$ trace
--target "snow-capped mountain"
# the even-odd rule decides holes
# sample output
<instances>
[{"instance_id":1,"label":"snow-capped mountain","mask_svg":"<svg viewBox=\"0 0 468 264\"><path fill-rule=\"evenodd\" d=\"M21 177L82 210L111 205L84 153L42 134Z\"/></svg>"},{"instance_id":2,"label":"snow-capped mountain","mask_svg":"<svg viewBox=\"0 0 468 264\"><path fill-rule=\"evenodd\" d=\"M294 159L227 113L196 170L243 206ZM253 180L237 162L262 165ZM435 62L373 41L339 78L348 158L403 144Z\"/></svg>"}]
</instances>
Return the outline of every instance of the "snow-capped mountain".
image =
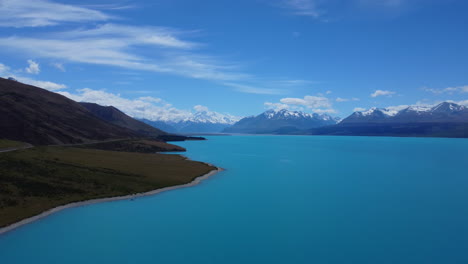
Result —
<instances>
[{"instance_id":1,"label":"snow-capped mountain","mask_svg":"<svg viewBox=\"0 0 468 264\"><path fill-rule=\"evenodd\" d=\"M365 123L374 122L395 123L418 122L454 122L463 121L468 122L468 108L464 106L449 102L444 102L432 107L428 106L411 106L400 109L396 108L372 108L366 111L359 112L355 112L341 122L342 124L355 123Z\"/></svg>"},{"instance_id":2,"label":"snow-capped mountain","mask_svg":"<svg viewBox=\"0 0 468 264\"><path fill-rule=\"evenodd\" d=\"M434 106L409 106L405 107L380 109L378 108L372 108L366 111L356 112L343 120L339 124L332 126L313 129L309 130L306 134L321 135L343 135L366 136L384 136L439 137L449 137L468 138L468 107L448 102L444 102Z\"/></svg>"},{"instance_id":3,"label":"snow-capped mountain","mask_svg":"<svg viewBox=\"0 0 468 264\"><path fill-rule=\"evenodd\" d=\"M340 120L325 114L317 114L315 113L311 114L298 111L291 111L284 109L278 111L274 110L269 110L259 115L243 118L232 126L225 129L224 132L233 133L267 134L285 134L317 127L335 124Z\"/></svg>"},{"instance_id":4,"label":"snow-capped mountain","mask_svg":"<svg viewBox=\"0 0 468 264\"><path fill-rule=\"evenodd\" d=\"M231 125L240 120L240 117L230 115L226 114L221 114L217 112L207 111L199 111L201 112L197 112L188 118L184 119L183 122L205 123L218 124L222 124Z\"/></svg>"},{"instance_id":5,"label":"snow-capped mountain","mask_svg":"<svg viewBox=\"0 0 468 264\"><path fill-rule=\"evenodd\" d=\"M240 120L240 117L229 115L219 113L211 111L199 111L189 116L182 119L176 120L151 120L143 119L144 122L155 127L171 133L218 133L222 131L227 127L235 123Z\"/></svg>"}]
</instances>

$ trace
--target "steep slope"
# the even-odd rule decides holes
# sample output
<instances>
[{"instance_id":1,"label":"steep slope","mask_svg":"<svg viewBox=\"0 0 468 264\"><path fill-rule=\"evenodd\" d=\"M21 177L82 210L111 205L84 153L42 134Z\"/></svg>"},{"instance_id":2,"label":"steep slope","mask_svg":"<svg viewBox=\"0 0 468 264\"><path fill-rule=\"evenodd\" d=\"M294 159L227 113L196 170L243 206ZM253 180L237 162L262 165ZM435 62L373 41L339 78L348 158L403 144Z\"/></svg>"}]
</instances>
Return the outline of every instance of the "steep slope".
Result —
<instances>
[{"instance_id":1,"label":"steep slope","mask_svg":"<svg viewBox=\"0 0 468 264\"><path fill-rule=\"evenodd\" d=\"M403 136L426 137L468 137L468 108L463 106L448 102L444 102L433 107L429 107L411 106L399 111L384 109L371 108L370 110L361 112L356 112L346 118L336 125L309 130L306 134L327 135L348 135L371 136Z\"/></svg>"},{"instance_id":2,"label":"steep slope","mask_svg":"<svg viewBox=\"0 0 468 264\"><path fill-rule=\"evenodd\" d=\"M44 145L45 144L65 144L89 142L96 140L102 140L120 138L125 138L137 136L135 132L103 121L92 114L84 107L78 103L63 96L40 88L28 85L12 80L0 78L0 138L22 141L34 144Z\"/></svg>"},{"instance_id":3,"label":"steep slope","mask_svg":"<svg viewBox=\"0 0 468 264\"><path fill-rule=\"evenodd\" d=\"M327 115L311 114L295 111L289 111L284 109L279 111L269 110L259 115L245 118L240 120L232 126L225 129L224 132L231 133L267 134L288 134L307 129L329 125L336 124L337 120Z\"/></svg>"},{"instance_id":4,"label":"steep slope","mask_svg":"<svg viewBox=\"0 0 468 264\"><path fill-rule=\"evenodd\" d=\"M112 106L102 106L94 103L80 102L79 104L89 110L92 114L101 119L105 121L121 127L129 129L138 133L144 136L157 137L161 135L166 135L167 133L159 129L153 127L141 121L135 119L125 114L118 109Z\"/></svg>"}]
</instances>

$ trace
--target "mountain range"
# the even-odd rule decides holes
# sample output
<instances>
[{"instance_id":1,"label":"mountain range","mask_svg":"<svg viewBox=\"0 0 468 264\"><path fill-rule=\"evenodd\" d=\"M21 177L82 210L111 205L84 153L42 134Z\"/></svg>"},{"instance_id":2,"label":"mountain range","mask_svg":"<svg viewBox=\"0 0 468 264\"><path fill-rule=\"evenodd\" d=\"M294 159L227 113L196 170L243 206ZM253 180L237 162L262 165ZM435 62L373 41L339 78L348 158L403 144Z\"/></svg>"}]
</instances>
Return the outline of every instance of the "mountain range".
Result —
<instances>
[{"instance_id":1,"label":"mountain range","mask_svg":"<svg viewBox=\"0 0 468 264\"><path fill-rule=\"evenodd\" d=\"M336 124L339 120L326 114L311 114L298 111L292 111L283 109L281 110L269 110L259 115L244 118L224 130L223 132L230 133L264 134L289 134L313 128L318 127Z\"/></svg>"},{"instance_id":2,"label":"mountain range","mask_svg":"<svg viewBox=\"0 0 468 264\"><path fill-rule=\"evenodd\" d=\"M103 106L92 103L78 103L59 94L12 80L0 78L0 138L26 142L37 145L66 144L75 144L115 139L150 137L157 140L170 141L202 138L190 138L168 133L211 133L215 132L261 134L343 135L372 136L468 137L468 107L450 102L444 102L434 106L411 106L398 110L394 108L372 108L366 111L355 112L343 120L324 114L311 114L298 111L282 110L269 110L259 115L241 119L231 116L209 111L200 111L185 119L174 121L163 120L155 121L134 119L113 106Z\"/></svg>"},{"instance_id":3,"label":"mountain range","mask_svg":"<svg viewBox=\"0 0 468 264\"><path fill-rule=\"evenodd\" d=\"M426 106L410 106L400 110L389 109L385 108L372 108L366 111L359 112L355 112L334 126L329 126L317 128L302 132L303 134L322 135L347 135L370 136L410 136L445 137L468 137L468 108L464 106L449 102L444 102L432 107Z\"/></svg>"},{"instance_id":4,"label":"mountain range","mask_svg":"<svg viewBox=\"0 0 468 264\"><path fill-rule=\"evenodd\" d=\"M221 114L216 112L208 111L198 111L191 116L187 118L179 120L156 120L140 119L145 123L168 132L175 133L218 133L222 131L236 122L241 118L233 116Z\"/></svg>"}]
</instances>

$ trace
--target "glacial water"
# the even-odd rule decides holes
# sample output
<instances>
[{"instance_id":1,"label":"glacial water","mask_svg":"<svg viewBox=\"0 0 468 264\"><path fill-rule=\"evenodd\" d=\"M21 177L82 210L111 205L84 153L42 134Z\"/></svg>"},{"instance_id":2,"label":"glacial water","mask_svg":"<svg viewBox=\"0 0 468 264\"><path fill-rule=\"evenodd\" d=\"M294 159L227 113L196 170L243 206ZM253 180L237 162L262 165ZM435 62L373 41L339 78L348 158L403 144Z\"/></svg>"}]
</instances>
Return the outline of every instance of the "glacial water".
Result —
<instances>
[{"instance_id":1,"label":"glacial water","mask_svg":"<svg viewBox=\"0 0 468 264\"><path fill-rule=\"evenodd\" d=\"M179 143L188 149L186 155L192 159L213 163L227 170L194 187L181 189L139 199L98 204L66 210L8 233L0 236L0 264L30 263L111 263L115 264L126 263L312 263L441 263L468 263L468 139L279 136L213 136L206 140Z\"/></svg>"}]
</instances>

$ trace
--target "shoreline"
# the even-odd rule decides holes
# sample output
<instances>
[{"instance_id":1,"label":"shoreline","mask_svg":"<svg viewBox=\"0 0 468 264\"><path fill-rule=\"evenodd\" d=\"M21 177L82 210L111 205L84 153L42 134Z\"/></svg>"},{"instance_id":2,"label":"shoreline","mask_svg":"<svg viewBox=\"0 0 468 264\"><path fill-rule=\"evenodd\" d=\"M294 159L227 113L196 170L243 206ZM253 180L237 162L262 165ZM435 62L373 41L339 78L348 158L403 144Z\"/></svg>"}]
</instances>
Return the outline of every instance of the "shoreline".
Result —
<instances>
[{"instance_id":1,"label":"shoreline","mask_svg":"<svg viewBox=\"0 0 468 264\"><path fill-rule=\"evenodd\" d=\"M118 201L131 199L155 195L165 191L169 191L182 188L191 187L197 185L203 181L220 172L225 170L215 166L213 167L217 168L205 174L197 177L193 181L184 184L166 187L142 193L138 193L121 196L112 197L104 198L100 198L77 202L70 203L52 208L32 217L26 218L20 221L9 225L5 227L0 228L0 236L21 227L39 220L66 209L90 205L100 203ZM212 167L214 165L206 163Z\"/></svg>"}]
</instances>

